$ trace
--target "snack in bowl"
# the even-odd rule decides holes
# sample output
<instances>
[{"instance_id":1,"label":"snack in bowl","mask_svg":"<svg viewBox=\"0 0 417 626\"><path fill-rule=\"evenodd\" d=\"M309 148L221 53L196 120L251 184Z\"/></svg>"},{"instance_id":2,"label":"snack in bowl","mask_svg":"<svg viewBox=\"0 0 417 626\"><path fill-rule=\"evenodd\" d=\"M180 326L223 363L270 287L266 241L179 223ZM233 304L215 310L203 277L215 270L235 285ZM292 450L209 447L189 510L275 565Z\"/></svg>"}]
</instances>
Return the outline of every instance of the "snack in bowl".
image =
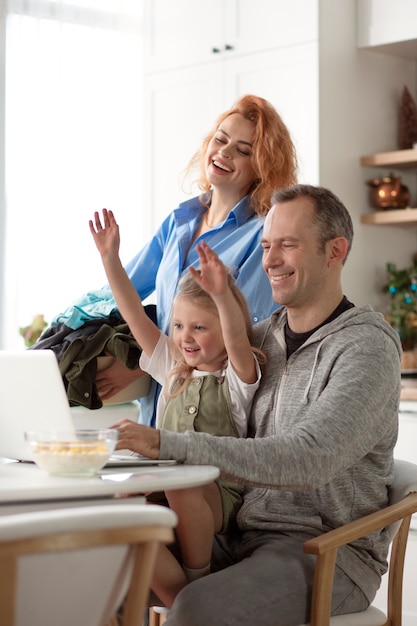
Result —
<instances>
[{"instance_id":1,"label":"snack in bowl","mask_svg":"<svg viewBox=\"0 0 417 626\"><path fill-rule=\"evenodd\" d=\"M41 468L54 475L79 475L90 476L96 473L105 465L115 448L118 436L117 431L112 429L95 430L91 429L78 429L71 432L49 431L34 431L25 433L25 438L31 449L34 461Z\"/></svg>"}]
</instances>

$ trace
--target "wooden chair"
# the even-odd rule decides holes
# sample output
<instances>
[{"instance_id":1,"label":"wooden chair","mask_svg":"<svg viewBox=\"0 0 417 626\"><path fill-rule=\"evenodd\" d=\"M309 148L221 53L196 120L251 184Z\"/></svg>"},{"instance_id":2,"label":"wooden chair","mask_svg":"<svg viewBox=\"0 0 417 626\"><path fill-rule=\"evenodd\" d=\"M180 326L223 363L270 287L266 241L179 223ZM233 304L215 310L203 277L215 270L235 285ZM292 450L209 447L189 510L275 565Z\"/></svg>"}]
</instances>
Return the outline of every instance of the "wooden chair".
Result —
<instances>
[{"instance_id":1,"label":"wooden chair","mask_svg":"<svg viewBox=\"0 0 417 626\"><path fill-rule=\"evenodd\" d=\"M87 506L0 516L0 626L116 626L115 614L123 603L123 614L121 620L122 626L139 626L142 622L149 594L149 587L158 547L162 543L168 543L174 540L173 528L176 523L176 515L169 509L158 505L113 503L108 505Z\"/></svg>"},{"instance_id":2,"label":"wooden chair","mask_svg":"<svg viewBox=\"0 0 417 626\"><path fill-rule=\"evenodd\" d=\"M401 626L402 604L402 587L404 563L409 527L412 514L417 512L417 465L405 461L395 460L395 472L394 481L389 494L390 504L383 509L305 542L304 551L317 557L313 590L311 616L309 626ZM330 611L334 572L337 552L337 548L388 526L392 543L389 562L388 581L387 613L385 613L373 606L362 612L330 617ZM150 626L161 626L165 620L165 615L150 608Z\"/></svg>"},{"instance_id":3,"label":"wooden chair","mask_svg":"<svg viewBox=\"0 0 417 626\"><path fill-rule=\"evenodd\" d=\"M390 504L383 509L310 540L304 544L304 551L317 557L313 590L310 626L402 626L402 591L404 563L410 523L412 514L417 513L417 465L401 460L395 460L394 482L389 493ZM362 612L330 617L331 598L336 557L338 548L388 526L392 542L389 561L388 580L387 609L386 614L373 606Z\"/></svg>"}]
</instances>

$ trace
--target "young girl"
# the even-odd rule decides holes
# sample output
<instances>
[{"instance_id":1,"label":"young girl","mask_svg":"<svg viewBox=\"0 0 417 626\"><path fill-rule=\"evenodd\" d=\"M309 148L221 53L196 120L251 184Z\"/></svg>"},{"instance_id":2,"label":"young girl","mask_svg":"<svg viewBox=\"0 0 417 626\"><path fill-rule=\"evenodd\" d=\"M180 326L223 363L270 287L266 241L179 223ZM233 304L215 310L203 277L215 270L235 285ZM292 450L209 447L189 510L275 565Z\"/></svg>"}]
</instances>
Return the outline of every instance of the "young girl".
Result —
<instances>
[{"instance_id":1,"label":"young girl","mask_svg":"<svg viewBox=\"0 0 417 626\"><path fill-rule=\"evenodd\" d=\"M139 297L122 266L119 255L120 236L119 229L112 212L103 209L102 221L97 211L89 222L90 230L100 254L107 277L120 312L143 351L140 361L141 368L150 373L163 387L157 407L157 427L183 432L191 429L221 436L245 436L247 418L254 394L259 385L260 369L257 357L262 360L262 354L250 344L251 324L246 301L218 256L204 242L198 246L200 270L190 267L188 273L180 281L172 308L170 338L161 332L146 314ZM242 487L224 481L197 488L171 491L165 494L170 506L178 515L177 538L181 553L182 567L166 547L161 548L152 586L153 590L166 606L170 607L178 591L190 581L209 573L212 541L215 533L225 532L232 527L241 501Z\"/></svg>"}]
</instances>

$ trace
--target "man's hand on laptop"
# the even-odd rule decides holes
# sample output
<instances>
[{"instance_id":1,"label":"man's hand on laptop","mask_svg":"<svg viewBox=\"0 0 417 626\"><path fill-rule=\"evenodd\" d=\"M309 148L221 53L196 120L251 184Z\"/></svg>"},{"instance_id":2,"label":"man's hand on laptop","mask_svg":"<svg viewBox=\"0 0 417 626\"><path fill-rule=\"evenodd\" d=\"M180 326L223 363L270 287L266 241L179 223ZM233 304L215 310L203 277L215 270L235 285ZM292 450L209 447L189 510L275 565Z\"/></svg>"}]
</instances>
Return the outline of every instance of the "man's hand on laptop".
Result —
<instances>
[{"instance_id":1,"label":"man's hand on laptop","mask_svg":"<svg viewBox=\"0 0 417 626\"><path fill-rule=\"evenodd\" d=\"M111 426L119 432L119 438L115 449L128 449L134 452L152 459L159 459L160 445L160 431L157 429L141 425L131 420L126 419Z\"/></svg>"}]
</instances>

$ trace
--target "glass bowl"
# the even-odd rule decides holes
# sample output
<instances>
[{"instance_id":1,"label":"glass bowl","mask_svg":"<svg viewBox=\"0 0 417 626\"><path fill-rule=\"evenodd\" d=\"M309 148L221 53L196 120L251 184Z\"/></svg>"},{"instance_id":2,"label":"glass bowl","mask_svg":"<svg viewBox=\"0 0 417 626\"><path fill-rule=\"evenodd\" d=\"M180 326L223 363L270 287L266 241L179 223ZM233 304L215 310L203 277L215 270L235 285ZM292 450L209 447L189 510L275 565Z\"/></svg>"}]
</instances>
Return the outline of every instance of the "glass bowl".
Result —
<instances>
[{"instance_id":1,"label":"glass bowl","mask_svg":"<svg viewBox=\"0 0 417 626\"><path fill-rule=\"evenodd\" d=\"M52 475L67 475L90 476L102 469L115 449L118 437L118 430L108 429L99 430L93 429L77 429L71 432L53 431L33 431L25 433L25 439L32 451L33 459L38 466Z\"/></svg>"}]
</instances>

